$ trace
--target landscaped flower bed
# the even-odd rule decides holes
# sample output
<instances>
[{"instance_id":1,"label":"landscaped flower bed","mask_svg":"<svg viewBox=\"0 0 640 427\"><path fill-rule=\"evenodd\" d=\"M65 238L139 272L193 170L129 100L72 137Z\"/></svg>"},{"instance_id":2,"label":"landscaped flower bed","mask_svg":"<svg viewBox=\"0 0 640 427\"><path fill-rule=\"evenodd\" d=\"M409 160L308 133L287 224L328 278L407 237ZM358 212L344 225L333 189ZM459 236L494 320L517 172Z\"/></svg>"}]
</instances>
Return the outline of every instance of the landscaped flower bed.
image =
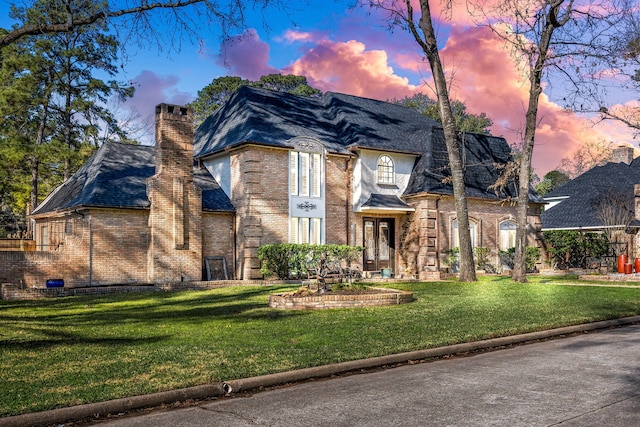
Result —
<instances>
[{"instance_id":1,"label":"landscaped flower bed","mask_svg":"<svg viewBox=\"0 0 640 427\"><path fill-rule=\"evenodd\" d=\"M316 309L343 308L349 308L396 305L410 302L413 298L413 293L394 289L384 288L372 288L340 291L327 291L323 293L308 291L300 291L269 295L269 306L273 308L301 310Z\"/></svg>"}]
</instances>

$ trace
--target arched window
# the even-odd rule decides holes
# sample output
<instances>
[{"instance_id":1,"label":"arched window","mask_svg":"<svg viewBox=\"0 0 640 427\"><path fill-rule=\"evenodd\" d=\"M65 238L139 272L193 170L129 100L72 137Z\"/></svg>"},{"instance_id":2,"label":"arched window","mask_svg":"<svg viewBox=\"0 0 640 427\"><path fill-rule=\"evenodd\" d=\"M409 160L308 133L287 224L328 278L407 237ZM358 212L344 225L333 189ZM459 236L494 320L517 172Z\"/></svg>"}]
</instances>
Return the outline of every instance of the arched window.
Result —
<instances>
[{"instance_id":1,"label":"arched window","mask_svg":"<svg viewBox=\"0 0 640 427\"><path fill-rule=\"evenodd\" d=\"M458 223L457 219L452 221L452 233L451 248L460 247L460 244L458 228ZM471 244L474 249L477 245L477 222L470 219L469 224L471 239Z\"/></svg>"},{"instance_id":2,"label":"arched window","mask_svg":"<svg viewBox=\"0 0 640 427\"><path fill-rule=\"evenodd\" d=\"M499 250L504 251L515 247L516 239L516 222L511 220L500 222L499 227Z\"/></svg>"},{"instance_id":3,"label":"arched window","mask_svg":"<svg viewBox=\"0 0 640 427\"><path fill-rule=\"evenodd\" d=\"M387 155L382 155L378 158L377 171L377 179L379 184L395 184L394 171L394 163L391 157Z\"/></svg>"}]
</instances>

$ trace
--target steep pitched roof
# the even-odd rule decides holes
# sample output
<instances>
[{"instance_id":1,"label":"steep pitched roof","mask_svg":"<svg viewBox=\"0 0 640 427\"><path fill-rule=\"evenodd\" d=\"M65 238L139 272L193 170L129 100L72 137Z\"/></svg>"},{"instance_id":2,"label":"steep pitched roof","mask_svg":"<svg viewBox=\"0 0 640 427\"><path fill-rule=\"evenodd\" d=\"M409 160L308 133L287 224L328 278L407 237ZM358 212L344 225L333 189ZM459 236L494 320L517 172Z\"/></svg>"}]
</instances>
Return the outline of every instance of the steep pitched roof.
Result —
<instances>
[{"instance_id":1,"label":"steep pitched roof","mask_svg":"<svg viewBox=\"0 0 640 427\"><path fill-rule=\"evenodd\" d=\"M365 148L419 154L421 153L431 127L438 126L438 123L412 109L389 103L348 95L328 92L318 99L245 86L234 93L227 103L211 116L196 130L194 148L196 159L233 147L248 143L254 143L284 147L291 147L289 141L295 137L304 136L313 137L323 144L329 152L348 154L352 149Z\"/></svg>"},{"instance_id":2,"label":"steep pitched roof","mask_svg":"<svg viewBox=\"0 0 640 427\"><path fill-rule=\"evenodd\" d=\"M541 214L542 230L563 229L597 229L603 226L597 214L597 204L611 194L619 193L626 197L628 206L634 207L634 184L640 183L640 162L635 160L629 165L622 163L608 163L602 166L598 166L591 169L543 197L548 201L559 201L561 202L547 209Z\"/></svg>"},{"instance_id":3,"label":"steep pitched roof","mask_svg":"<svg viewBox=\"0 0 640 427\"><path fill-rule=\"evenodd\" d=\"M37 208L32 214L33 215L84 207L135 208L148 208L150 204L146 192L146 180L155 174L155 147L107 142L101 146L91 158L70 178L52 192ZM224 192L206 170L194 169L194 182L202 189L203 209L207 211L234 211L233 206Z\"/></svg>"},{"instance_id":4,"label":"steep pitched roof","mask_svg":"<svg viewBox=\"0 0 640 427\"><path fill-rule=\"evenodd\" d=\"M375 100L337 93L325 93L321 98L311 98L245 86L236 91L225 105L210 117L195 131L195 158L200 158L248 143L255 143L289 148L291 139L301 136L313 137L323 144L329 152L349 154L356 149L367 149L415 154L421 158L416 165L405 195L427 193L453 195L452 183L442 183L450 174L444 135L440 124L411 108ZM496 165L505 165L511 158L511 150L504 139L485 135L464 134L465 143L467 196L494 199L514 198L518 194L515 185L510 184L500 193L489 188L501 174ZM532 190L531 201L541 203L542 199Z\"/></svg>"},{"instance_id":5,"label":"steep pitched roof","mask_svg":"<svg viewBox=\"0 0 640 427\"><path fill-rule=\"evenodd\" d=\"M503 188L499 189L492 188L502 173L500 167L505 165L512 160L512 151L504 138L480 134L463 133L459 137L459 141L463 141L463 152L464 176L467 196L488 199L500 200L517 197L517 184L512 180ZM417 163L404 195L425 193L453 195L453 186L449 179L451 173L443 128L434 128L428 145L422 156ZM529 198L531 202L542 203L543 199L531 188Z\"/></svg>"}]
</instances>

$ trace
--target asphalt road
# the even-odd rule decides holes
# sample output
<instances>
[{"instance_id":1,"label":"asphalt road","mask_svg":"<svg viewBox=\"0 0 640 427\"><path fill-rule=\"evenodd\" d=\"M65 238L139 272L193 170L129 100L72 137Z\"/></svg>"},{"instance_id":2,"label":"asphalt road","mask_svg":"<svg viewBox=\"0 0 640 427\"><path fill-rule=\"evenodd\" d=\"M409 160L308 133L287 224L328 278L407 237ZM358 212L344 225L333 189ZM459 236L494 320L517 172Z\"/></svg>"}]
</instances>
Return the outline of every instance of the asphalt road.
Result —
<instances>
[{"instance_id":1,"label":"asphalt road","mask_svg":"<svg viewBox=\"0 0 640 427\"><path fill-rule=\"evenodd\" d=\"M489 352L471 356L405 366L376 372L316 381L244 396L240 395L216 400L199 406L127 417L96 424L104 427L163 426L288 426L485 426L640 426L640 324Z\"/></svg>"}]
</instances>

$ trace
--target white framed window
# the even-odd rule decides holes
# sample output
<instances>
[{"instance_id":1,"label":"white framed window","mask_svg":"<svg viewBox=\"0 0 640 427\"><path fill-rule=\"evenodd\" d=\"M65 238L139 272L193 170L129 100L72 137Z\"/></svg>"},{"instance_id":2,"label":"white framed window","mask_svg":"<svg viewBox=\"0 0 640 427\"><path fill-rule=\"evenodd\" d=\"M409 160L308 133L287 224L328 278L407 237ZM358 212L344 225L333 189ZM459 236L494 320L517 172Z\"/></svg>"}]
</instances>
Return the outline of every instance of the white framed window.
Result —
<instances>
[{"instance_id":1,"label":"white framed window","mask_svg":"<svg viewBox=\"0 0 640 427\"><path fill-rule=\"evenodd\" d=\"M320 218L292 217L290 223L290 243L309 244L322 244L322 219Z\"/></svg>"},{"instance_id":2,"label":"white framed window","mask_svg":"<svg viewBox=\"0 0 640 427\"><path fill-rule=\"evenodd\" d=\"M517 225L515 221L511 220L500 222L499 227L499 248L501 251L505 251L516 246L516 233Z\"/></svg>"},{"instance_id":3,"label":"white framed window","mask_svg":"<svg viewBox=\"0 0 640 427\"><path fill-rule=\"evenodd\" d=\"M393 160L390 156L386 155L382 155L378 158L377 169L377 179L379 184L394 184L395 182L394 164Z\"/></svg>"},{"instance_id":4,"label":"white framed window","mask_svg":"<svg viewBox=\"0 0 640 427\"><path fill-rule=\"evenodd\" d=\"M298 195L299 191L299 180L298 176L299 170L298 162L299 158L299 152L290 152L290 169L289 173L290 181L290 194L294 195Z\"/></svg>"},{"instance_id":5,"label":"white framed window","mask_svg":"<svg viewBox=\"0 0 640 427\"><path fill-rule=\"evenodd\" d=\"M49 245L50 247L49 232L49 227L46 225L42 225L44 226L41 226L40 234L41 242L41 250L45 251L50 250Z\"/></svg>"},{"instance_id":6,"label":"white framed window","mask_svg":"<svg viewBox=\"0 0 640 427\"><path fill-rule=\"evenodd\" d=\"M451 236L452 234L451 243L451 248L460 247L458 223L457 219L452 220ZM477 246L477 233L478 227L476 221L469 219L469 226L470 232L472 249Z\"/></svg>"},{"instance_id":7,"label":"white framed window","mask_svg":"<svg viewBox=\"0 0 640 427\"><path fill-rule=\"evenodd\" d=\"M290 193L293 196L308 197L321 198L322 178L322 155L318 153L298 152L294 151L290 153L290 169L289 173L290 183Z\"/></svg>"}]
</instances>

